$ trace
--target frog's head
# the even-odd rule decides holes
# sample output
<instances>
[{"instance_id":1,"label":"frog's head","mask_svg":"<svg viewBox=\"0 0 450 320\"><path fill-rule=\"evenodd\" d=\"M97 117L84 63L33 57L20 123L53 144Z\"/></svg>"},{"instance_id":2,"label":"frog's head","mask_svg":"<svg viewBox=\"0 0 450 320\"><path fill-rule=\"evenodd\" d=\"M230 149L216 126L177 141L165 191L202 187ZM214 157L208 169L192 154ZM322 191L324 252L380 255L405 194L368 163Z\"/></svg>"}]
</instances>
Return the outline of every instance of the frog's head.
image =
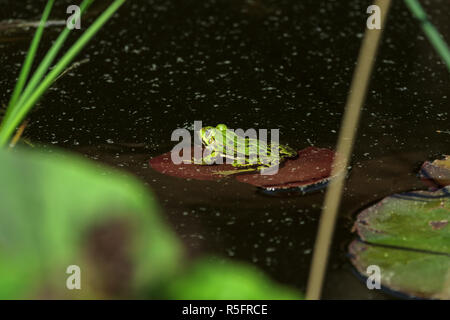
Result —
<instances>
[{"instance_id":1,"label":"frog's head","mask_svg":"<svg viewBox=\"0 0 450 320\"><path fill-rule=\"evenodd\" d=\"M200 138L203 144L207 147L209 147L215 150L221 150L224 145L224 141L226 141L227 131L227 126L223 124L220 124L215 127L210 126L204 127L199 131Z\"/></svg>"},{"instance_id":2,"label":"frog's head","mask_svg":"<svg viewBox=\"0 0 450 320\"><path fill-rule=\"evenodd\" d=\"M200 138L202 142L205 146L210 146L214 144L215 142L215 138L216 130L215 128L211 126L206 126L208 127L202 127L200 131L199 132Z\"/></svg>"}]
</instances>

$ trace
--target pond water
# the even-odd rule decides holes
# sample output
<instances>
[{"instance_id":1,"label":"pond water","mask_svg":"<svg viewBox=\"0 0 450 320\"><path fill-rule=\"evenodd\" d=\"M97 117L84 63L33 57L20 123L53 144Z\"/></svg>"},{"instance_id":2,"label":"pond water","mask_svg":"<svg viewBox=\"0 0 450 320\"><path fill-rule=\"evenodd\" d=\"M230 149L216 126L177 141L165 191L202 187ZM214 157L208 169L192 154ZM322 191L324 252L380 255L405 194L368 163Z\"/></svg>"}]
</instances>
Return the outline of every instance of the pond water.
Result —
<instances>
[{"instance_id":1,"label":"pond water","mask_svg":"<svg viewBox=\"0 0 450 320\"><path fill-rule=\"evenodd\" d=\"M229 0L182 1L150 0L127 2L76 60L90 60L59 80L30 115L25 137L38 145L75 151L101 163L106 163L135 174L155 193L166 219L181 238L191 257L207 253L253 263L280 282L305 290L309 266L324 195L323 191L303 196L279 198L267 197L256 192L255 188L232 179L220 181L194 181L165 176L149 168L148 159L171 150L174 145L170 138L174 129L192 127L194 120L200 120L207 125L222 123L234 128L280 128L280 139L299 150L311 144L318 147L334 148L352 75L366 23L366 10L372 1L352 0L347 1ZM388 294L371 291L354 275L346 256L348 243L354 238L351 229L355 215L360 209L394 192L425 188L416 175L421 162L447 152L450 135L436 134L436 130L450 129L449 116L450 76L402 1L394 1L387 24L362 117L336 230L324 292L324 298L386 299ZM7 103L34 29L0 28L0 102ZM0 22L9 19L38 21L46 0L0 0ZM450 26L447 22L450 2L443 0L422 1L431 19L450 42ZM42 48L48 47L58 34L61 26L49 26L44 33ZM105 7L106 1L97 1L81 23L86 25ZM67 18L65 11L68 4L62 1L54 8L51 19L61 21Z\"/></svg>"}]
</instances>

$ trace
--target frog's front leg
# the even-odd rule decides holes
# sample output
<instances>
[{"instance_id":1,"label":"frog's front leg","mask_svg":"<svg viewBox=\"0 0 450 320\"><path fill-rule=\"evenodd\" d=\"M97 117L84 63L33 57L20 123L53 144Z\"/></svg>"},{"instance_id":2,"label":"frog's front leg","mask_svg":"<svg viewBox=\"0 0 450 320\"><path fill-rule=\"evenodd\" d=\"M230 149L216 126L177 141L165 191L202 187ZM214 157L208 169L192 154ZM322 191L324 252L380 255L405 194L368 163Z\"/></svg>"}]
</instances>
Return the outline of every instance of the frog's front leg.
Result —
<instances>
[{"instance_id":1,"label":"frog's front leg","mask_svg":"<svg viewBox=\"0 0 450 320\"><path fill-rule=\"evenodd\" d=\"M220 157L220 153L218 151L212 150L210 153L205 156L203 156L202 163L200 164L205 165L210 165L214 164L215 161Z\"/></svg>"},{"instance_id":2,"label":"frog's front leg","mask_svg":"<svg viewBox=\"0 0 450 320\"><path fill-rule=\"evenodd\" d=\"M199 159L194 158L193 160L185 160L182 162L188 164L205 165L210 165L214 164L214 163L220 155L220 153L216 151L212 150L210 153L203 157Z\"/></svg>"}]
</instances>

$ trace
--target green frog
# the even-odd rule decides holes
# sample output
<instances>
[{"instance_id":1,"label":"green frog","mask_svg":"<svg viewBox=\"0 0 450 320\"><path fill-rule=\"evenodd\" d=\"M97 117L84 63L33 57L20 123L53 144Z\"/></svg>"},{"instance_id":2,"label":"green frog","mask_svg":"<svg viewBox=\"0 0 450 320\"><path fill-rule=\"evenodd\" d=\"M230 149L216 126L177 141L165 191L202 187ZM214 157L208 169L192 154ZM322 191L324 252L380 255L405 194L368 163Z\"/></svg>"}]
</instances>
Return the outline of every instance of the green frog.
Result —
<instances>
[{"instance_id":1,"label":"green frog","mask_svg":"<svg viewBox=\"0 0 450 320\"><path fill-rule=\"evenodd\" d=\"M238 173L265 170L277 167L288 158L293 158L297 156L297 152L288 146L275 144L276 143L268 144L260 140L252 138L245 138L237 135L234 131L229 130L225 124L220 124L215 127L208 126L202 128L199 132L200 138L204 146L209 152L200 164L205 165L212 164L216 159L220 157L233 160L232 166L236 168L242 168L239 170L219 171L214 174L229 175Z\"/></svg>"}]
</instances>

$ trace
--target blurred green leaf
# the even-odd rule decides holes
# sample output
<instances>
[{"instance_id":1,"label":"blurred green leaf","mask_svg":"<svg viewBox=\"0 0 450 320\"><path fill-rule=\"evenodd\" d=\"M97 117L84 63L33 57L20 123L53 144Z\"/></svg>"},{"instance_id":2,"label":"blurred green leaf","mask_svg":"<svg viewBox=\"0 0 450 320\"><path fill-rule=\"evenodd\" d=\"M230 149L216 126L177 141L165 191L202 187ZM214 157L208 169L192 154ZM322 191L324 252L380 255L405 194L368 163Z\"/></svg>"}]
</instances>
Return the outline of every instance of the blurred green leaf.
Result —
<instances>
[{"instance_id":1,"label":"blurred green leaf","mask_svg":"<svg viewBox=\"0 0 450 320\"><path fill-rule=\"evenodd\" d=\"M177 265L180 252L179 243L159 218L158 209L153 198L135 178L114 170L96 166L81 158L62 153L47 154L16 149L10 152L0 151L0 179L2 186L0 197L0 298L71 297L77 294L86 298L115 296L109 289L122 288L129 297L144 287L152 286L172 275ZM81 268L82 290L66 290L66 268L70 265L77 265Z\"/></svg>"},{"instance_id":2,"label":"blurred green leaf","mask_svg":"<svg viewBox=\"0 0 450 320\"><path fill-rule=\"evenodd\" d=\"M170 299L175 299L186 300L190 299L201 300L272 300L281 299L285 300L302 299L302 296L297 292L287 287L273 282L257 269L244 263L217 261L204 258L194 263L185 273L173 279L167 286L165 290L165 295Z\"/></svg>"}]
</instances>

